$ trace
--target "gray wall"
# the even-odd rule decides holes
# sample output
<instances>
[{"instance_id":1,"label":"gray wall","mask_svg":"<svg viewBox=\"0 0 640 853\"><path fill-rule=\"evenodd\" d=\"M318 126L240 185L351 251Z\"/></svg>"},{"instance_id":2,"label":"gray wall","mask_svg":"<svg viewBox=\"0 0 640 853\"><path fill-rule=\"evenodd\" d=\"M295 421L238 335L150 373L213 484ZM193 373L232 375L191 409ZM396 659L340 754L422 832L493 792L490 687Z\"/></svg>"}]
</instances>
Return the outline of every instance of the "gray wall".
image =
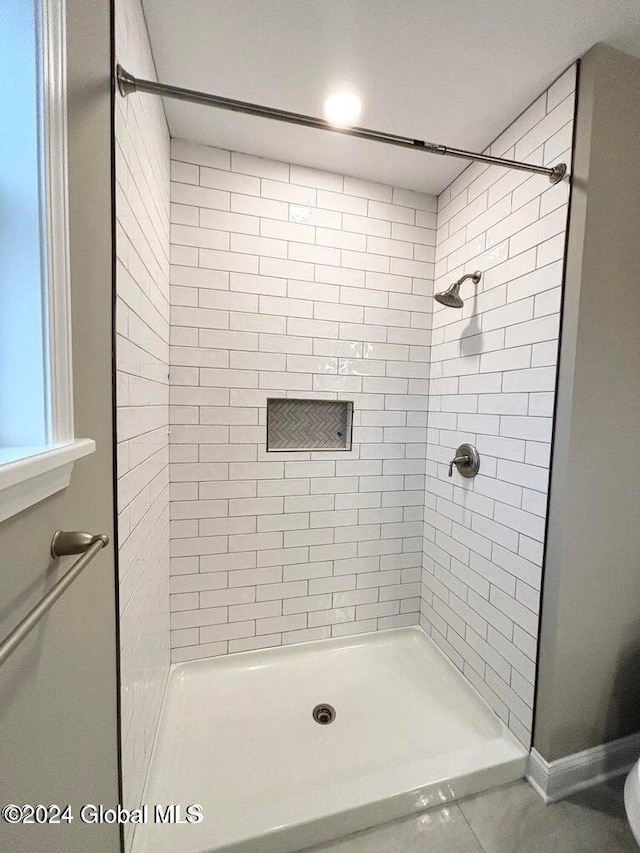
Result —
<instances>
[{"instance_id":1,"label":"gray wall","mask_svg":"<svg viewBox=\"0 0 640 853\"><path fill-rule=\"evenodd\" d=\"M561 347L556 436L552 467L550 517L544 586L534 747L549 761L640 730L640 455L636 448L640 426L640 301L639 297L640 253L640 61L597 44L581 62L562 343Z\"/></svg>"},{"instance_id":2,"label":"gray wall","mask_svg":"<svg viewBox=\"0 0 640 853\"><path fill-rule=\"evenodd\" d=\"M56 528L113 532L112 469L111 297L110 9L108 0L67 0L68 22L70 225L76 436L95 438L98 452L75 463L71 487L0 525L0 563L2 567L0 633L3 637L40 598L69 564L68 558L55 565L47 558L51 537ZM21 803L117 803L116 646L114 551L112 544L81 575L0 671L0 801ZM48 853L115 853L119 848L118 827L82 825L77 819L69 826L12 828L0 821L0 849L21 853L44 851Z\"/></svg>"}]
</instances>

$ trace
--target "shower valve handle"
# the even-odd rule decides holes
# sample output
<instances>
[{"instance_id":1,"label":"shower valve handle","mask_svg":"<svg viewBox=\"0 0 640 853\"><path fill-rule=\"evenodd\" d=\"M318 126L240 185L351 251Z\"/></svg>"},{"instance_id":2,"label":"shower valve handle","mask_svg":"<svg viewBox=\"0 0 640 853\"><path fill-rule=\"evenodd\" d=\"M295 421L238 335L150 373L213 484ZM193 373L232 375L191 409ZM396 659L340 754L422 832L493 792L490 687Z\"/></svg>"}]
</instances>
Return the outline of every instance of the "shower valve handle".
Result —
<instances>
[{"instance_id":1,"label":"shower valve handle","mask_svg":"<svg viewBox=\"0 0 640 853\"><path fill-rule=\"evenodd\" d=\"M466 466L470 464L471 458L467 453L463 455L457 456L449 463L448 474L449 477L452 477L453 471L453 466L456 465L456 466L461 465Z\"/></svg>"},{"instance_id":2,"label":"shower valve handle","mask_svg":"<svg viewBox=\"0 0 640 853\"><path fill-rule=\"evenodd\" d=\"M454 457L449 464L448 469L448 476L452 477L454 464L459 474L465 478L472 478L477 474L480 466L480 458L477 450L472 444L464 443L457 448Z\"/></svg>"}]
</instances>

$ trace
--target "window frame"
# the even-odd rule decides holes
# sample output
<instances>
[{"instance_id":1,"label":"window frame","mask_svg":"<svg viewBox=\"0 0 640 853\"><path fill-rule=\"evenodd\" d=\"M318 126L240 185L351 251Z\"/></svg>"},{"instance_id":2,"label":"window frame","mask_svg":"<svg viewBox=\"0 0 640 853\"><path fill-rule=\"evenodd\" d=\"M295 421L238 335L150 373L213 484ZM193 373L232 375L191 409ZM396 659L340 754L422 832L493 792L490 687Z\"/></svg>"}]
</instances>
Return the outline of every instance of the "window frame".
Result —
<instances>
[{"instance_id":1,"label":"window frame","mask_svg":"<svg viewBox=\"0 0 640 853\"><path fill-rule=\"evenodd\" d=\"M37 0L40 9L41 69L41 135L43 168L41 213L45 247L44 255L46 267L43 286L46 296L48 319L50 440L54 443L73 440L73 401L68 213L68 166L66 90L66 55L65 0Z\"/></svg>"},{"instance_id":2,"label":"window frame","mask_svg":"<svg viewBox=\"0 0 640 853\"><path fill-rule=\"evenodd\" d=\"M49 430L47 444L39 447L5 448L0 451L0 522L29 507L69 485L74 461L93 452L96 444L92 439L74 439L74 429L68 207L65 0L37 0L35 7L37 14L38 78L39 84L40 212L42 249L43 337L47 358L46 388Z\"/></svg>"}]
</instances>

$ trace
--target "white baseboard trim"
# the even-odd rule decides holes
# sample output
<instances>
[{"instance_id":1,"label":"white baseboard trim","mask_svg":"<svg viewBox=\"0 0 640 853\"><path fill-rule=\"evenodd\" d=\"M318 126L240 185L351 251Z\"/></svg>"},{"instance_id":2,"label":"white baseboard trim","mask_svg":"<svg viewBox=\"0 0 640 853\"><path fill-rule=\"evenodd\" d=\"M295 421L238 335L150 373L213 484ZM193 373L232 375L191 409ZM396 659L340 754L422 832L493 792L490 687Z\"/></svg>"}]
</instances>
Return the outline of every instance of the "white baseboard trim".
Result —
<instances>
[{"instance_id":1,"label":"white baseboard trim","mask_svg":"<svg viewBox=\"0 0 640 853\"><path fill-rule=\"evenodd\" d=\"M592 786L629 770L640 757L640 732L551 762L546 761L535 749L531 749L526 777L532 786L547 804L564 798L576 792Z\"/></svg>"}]
</instances>

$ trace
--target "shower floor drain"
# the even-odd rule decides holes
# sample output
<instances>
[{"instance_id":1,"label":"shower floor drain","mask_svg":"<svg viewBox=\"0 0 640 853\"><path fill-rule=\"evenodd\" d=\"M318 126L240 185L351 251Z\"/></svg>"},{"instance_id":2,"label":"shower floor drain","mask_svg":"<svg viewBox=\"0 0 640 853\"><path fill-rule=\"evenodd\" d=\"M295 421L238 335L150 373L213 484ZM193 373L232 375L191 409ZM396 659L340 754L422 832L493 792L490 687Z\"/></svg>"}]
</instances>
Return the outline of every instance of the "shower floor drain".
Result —
<instances>
[{"instance_id":1,"label":"shower floor drain","mask_svg":"<svg viewBox=\"0 0 640 853\"><path fill-rule=\"evenodd\" d=\"M336 714L335 710L330 704L323 703L316 706L313 710L312 715L314 720L321 725L327 725L334 721Z\"/></svg>"}]
</instances>

